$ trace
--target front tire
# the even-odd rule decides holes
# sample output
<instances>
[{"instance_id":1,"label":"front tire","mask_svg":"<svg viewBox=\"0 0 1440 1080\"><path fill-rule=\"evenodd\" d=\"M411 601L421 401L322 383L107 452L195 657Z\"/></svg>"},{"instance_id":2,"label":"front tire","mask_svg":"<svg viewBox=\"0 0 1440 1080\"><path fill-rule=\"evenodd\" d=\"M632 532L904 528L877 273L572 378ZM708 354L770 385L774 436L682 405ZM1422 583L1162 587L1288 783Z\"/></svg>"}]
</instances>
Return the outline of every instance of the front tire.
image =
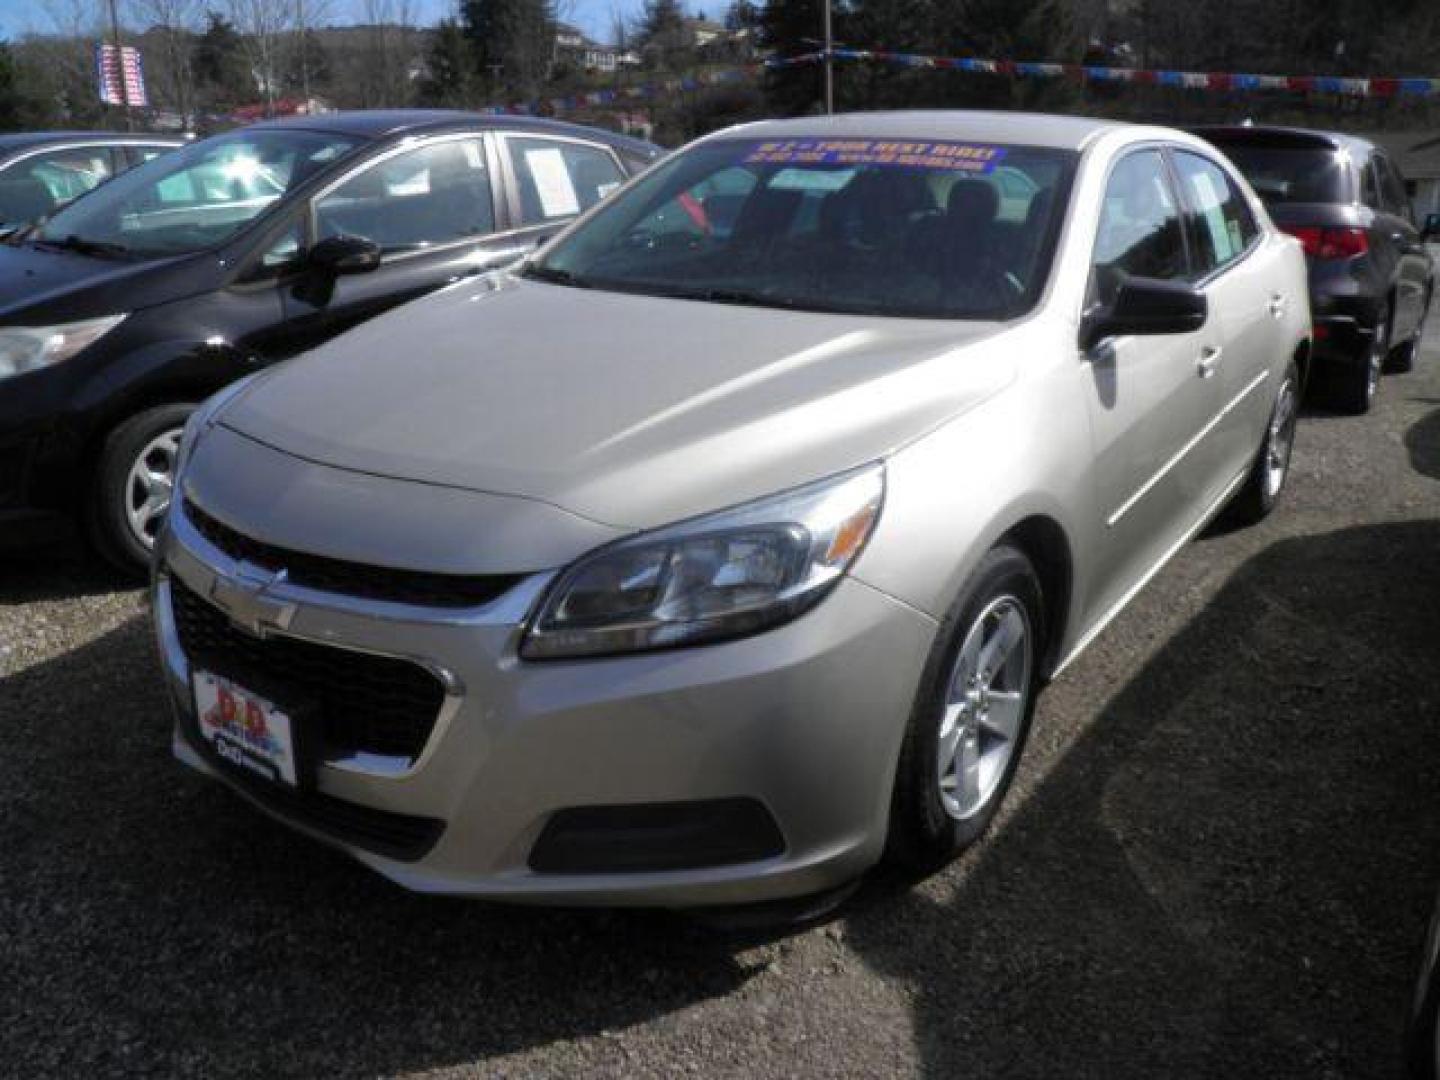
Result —
<instances>
[{"instance_id":1,"label":"front tire","mask_svg":"<svg viewBox=\"0 0 1440 1080\"><path fill-rule=\"evenodd\" d=\"M1039 668L1046 634L1042 587L1029 560L1015 548L1003 544L987 554L971 576L939 630L901 750L892 802L887 857L911 869L927 873L947 863L981 836L996 813L1012 781L1028 733L1039 685Z\"/></svg>"},{"instance_id":2,"label":"front tire","mask_svg":"<svg viewBox=\"0 0 1440 1080\"><path fill-rule=\"evenodd\" d=\"M149 408L117 426L106 438L100 452L86 515L87 532L93 546L101 556L126 574L138 575L145 572L173 493L180 437L195 404L172 403Z\"/></svg>"}]
</instances>

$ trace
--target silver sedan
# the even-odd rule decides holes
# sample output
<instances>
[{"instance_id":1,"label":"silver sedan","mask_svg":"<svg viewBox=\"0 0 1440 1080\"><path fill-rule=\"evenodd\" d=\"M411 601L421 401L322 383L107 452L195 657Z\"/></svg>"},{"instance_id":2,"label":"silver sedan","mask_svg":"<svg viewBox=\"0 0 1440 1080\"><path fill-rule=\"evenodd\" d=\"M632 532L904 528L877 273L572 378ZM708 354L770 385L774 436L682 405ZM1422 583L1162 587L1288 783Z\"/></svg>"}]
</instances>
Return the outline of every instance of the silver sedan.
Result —
<instances>
[{"instance_id":1,"label":"silver sedan","mask_svg":"<svg viewBox=\"0 0 1440 1080\"><path fill-rule=\"evenodd\" d=\"M461 281L224 392L192 417L182 448L180 486L157 557L153 612L176 713L174 752L278 817L413 889L530 901L684 905L780 900L838 888L884 857L935 868L982 835L1012 781L1039 692L1217 512L1254 521L1274 506L1286 476L1311 332L1303 257L1217 150L1177 131L1068 118L938 111L765 122L708 136L632 181L515 271ZM538 199L569 205L565 173L537 162Z\"/></svg>"}]
</instances>

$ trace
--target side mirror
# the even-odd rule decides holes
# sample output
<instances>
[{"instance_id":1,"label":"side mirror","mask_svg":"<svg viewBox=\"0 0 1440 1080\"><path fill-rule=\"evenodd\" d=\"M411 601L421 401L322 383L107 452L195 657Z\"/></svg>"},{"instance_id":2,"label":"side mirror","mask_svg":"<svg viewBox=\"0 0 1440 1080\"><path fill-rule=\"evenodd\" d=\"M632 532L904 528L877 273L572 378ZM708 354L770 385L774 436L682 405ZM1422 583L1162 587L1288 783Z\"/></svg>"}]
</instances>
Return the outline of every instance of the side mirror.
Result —
<instances>
[{"instance_id":1,"label":"side mirror","mask_svg":"<svg viewBox=\"0 0 1440 1080\"><path fill-rule=\"evenodd\" d=\"M1426 216L1422 233L1422 240L1429 241L1440 238L1440 213L1431 213Z\"/></svg>"},{"instance_id":2,"label":"side mirror","mask_svg":"<svg viewBox=\"0 0 1440 1080\"><path fill-rule=\"evenodd\" d=\"M331 275L338 275L371 272L379 266L381 259L381 248L374 242L363 237L342 235L329 237L318 242L310 250L307 257L309 264Z\"/></svg>"},{"instance_id":3,"label":"side mirror","mask_svg":"<svg viewBox=\"0 0 1440 1080\"><path fill-rule=\"evenodd\" d=\"M1129 277L1120 284L1111 304L1096 306L1086 313L1081 324L1079 345L1087 352L1106 338L1128 335L1163 335L1189 333L1202 329L1208 317L1208 301L1205 295L1187 283L1157 279Z\"/></svg>"}]
</instances>

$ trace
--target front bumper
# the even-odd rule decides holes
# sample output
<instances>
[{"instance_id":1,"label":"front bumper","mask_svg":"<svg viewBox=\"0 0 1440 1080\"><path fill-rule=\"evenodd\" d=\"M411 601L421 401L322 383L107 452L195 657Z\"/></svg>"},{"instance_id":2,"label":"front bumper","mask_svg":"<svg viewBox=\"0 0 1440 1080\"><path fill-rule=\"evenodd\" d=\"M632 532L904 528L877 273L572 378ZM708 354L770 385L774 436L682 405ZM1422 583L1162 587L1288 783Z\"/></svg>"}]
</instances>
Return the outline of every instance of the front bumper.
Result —
<instances>
[{"instance_id":1,"label":"front bumper","mask_svg":"<svg viewBox=\"0 0 1440 1080\"><path fill-rule=\"evenodd\" d=\"M805 617L759 636L722 644L608 659L526 663L516 655L524 620L551 576L534 574L488 605L456 611L339 596L283 583L268 594L287 607L286 637L420 662L443 679L448 691L424 750L410 763L357 759L323 761L316 770L315 791L331 805L436 824L437 837L414 857L382 853L373 843L355 843L325 818L297 813L285 800L219 766L196 746L189 660L176 630L174 589L205 597L236 574L236 563L212 545L177 510L162 543L154 591L156 632L177 717L173 749L184 762L225 781L269 812L413 890L535 902L675 906L741 903L797 896L842 884L876 862L884 847L895 762L936 623L931 618L851 578ZM589 809L651 807L741 804L766 810L780 837L776 854L745 862L636 871L540 872L533 851L548 825Z\"/></svg>"}]
</instances>

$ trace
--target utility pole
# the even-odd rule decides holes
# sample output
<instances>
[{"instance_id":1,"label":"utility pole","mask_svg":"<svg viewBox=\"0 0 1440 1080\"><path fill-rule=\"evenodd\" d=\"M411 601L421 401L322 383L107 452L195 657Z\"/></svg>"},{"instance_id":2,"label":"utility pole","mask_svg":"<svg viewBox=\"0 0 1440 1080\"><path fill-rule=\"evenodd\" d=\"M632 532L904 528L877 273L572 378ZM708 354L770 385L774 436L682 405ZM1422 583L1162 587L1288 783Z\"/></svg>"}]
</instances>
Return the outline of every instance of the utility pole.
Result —
<instances>
[{"instance_id":1,"label":"utility pole","mask_svg":"<svg viewBox=\"0 0 1440 1080\"><path fill-rule=\"evenodd\" d=\"M114 44L114 52L116 68L125 117L126 131L133 131L134 126L129 95L125 64L118 17L116 0L107 0Z\"/></svg>"},{"instance_id":2,"label":"utility pole","mask_svg":"<svg viewBox=\"0 0 1440 1080\"><path fill-rule=\"evenodd\" d=\"M296 0L296 27L301 69L302 92L305 112L308 113L311 95L308 60L308 44L303 6L303 0Z\"/></svg>"},{"instance_id":3,"label":"utility pole","mask_svg":"<svg viewBox=\"0 0 1440 1080\"><path fill-rule=\"evenodd\" d=\"M826 115L834 114L833 57L832 0L823 0L823 11L824 15L823 28L824 104ZM114 0L110 0L113 6Z\"/></svg>"}]
</instances>

